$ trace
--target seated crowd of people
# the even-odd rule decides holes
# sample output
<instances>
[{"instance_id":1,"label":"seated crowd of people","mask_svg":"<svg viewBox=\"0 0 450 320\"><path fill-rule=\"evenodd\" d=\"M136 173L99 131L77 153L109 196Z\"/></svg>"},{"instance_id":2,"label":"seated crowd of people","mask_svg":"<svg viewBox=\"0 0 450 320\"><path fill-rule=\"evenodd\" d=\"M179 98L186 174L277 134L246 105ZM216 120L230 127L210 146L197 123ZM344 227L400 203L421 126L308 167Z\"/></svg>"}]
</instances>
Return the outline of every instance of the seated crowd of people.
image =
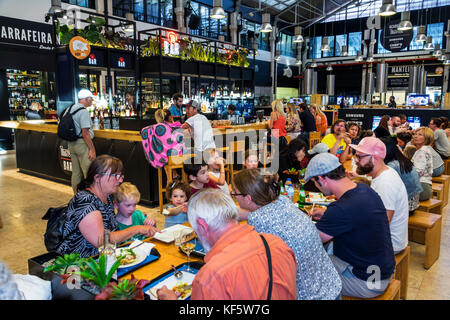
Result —
<instances>
[{"instance_id":1,"label":"seated crowd of people","mask_svg":"<svg viewBox=\"0 0 450 320\"><path fill-rule=\"evenodd\" d=\"M408 218L418 206L419 202L431 196L431 177L442 174L442 159L450 157L450 149L442 119L433 118L429 126L413 130L406 124L388 117L386 132L382 130L362 130L358 124L338 120L332 124L330 133L323 132L323 140L309 150L309 131L305 131L280 145L280 150L272 150L272 157L280 160L276 171L263 169L260 153L252 149L246 150L242 167L227 183L225 172L225 160L210 140L195 140L195 146L203 146L184 162L183 169L188 181L176 177L168 182L166 188L167 204L161 213L164 217L165 227L189 222L207 253L204 259L205 264L194 278L191 299L303 299L339 299L343 296L370 298L383 294L393 276L395 265L394 255L404 250L408 244ZM124 168L121 159L108 155L100 155L92 162L85 178L78 186L78 191L69 204L63 234L65 239L58 249L60 254L78 252L83 258L97 254L103 240L104 229L110 230L111 241L117 243L150 237L159 232L154 221L135 208L141 197L136 187L129 182L124 182ZM316 208L307 214L300 210L294 201L282 194L280 184L286 182L292 168L304 172L305 190L319 191L336 199L325 208ZM290 123L295 128L305 119L311 118L307 107L301 106L298 119L296 109L289 107ZM274 104L274 117L270 124L271 129L280 128L285 120L279 105ZM196 119L198 108L190 108L186 128L195 132ZM177 299L176 293L165 287L158 290L159 299ZM161 122L174 127L167 113L160 115ZM353 170L345 170L343 163L352 161ZM283 138L279 131L271 139ZM406 151L412 148L416 149L411 154Z\"/></svg>"}]
</instances>

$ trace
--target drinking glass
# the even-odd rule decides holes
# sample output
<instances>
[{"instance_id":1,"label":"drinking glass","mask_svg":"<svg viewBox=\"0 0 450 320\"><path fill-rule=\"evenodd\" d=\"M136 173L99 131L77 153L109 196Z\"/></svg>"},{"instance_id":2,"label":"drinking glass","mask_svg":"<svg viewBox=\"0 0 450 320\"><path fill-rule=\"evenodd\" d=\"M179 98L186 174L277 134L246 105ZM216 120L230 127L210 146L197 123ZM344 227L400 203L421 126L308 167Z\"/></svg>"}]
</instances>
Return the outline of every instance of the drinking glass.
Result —
<instances>
[{"instance_id":1,"label":"drinking glass","mask_svg":"<svg viewBox=\"0 0 450 320\"><path fill-rule=\"evenodd\" d=\"M187 261L188 263L186 271L190 272L191 271L190 264L190 255L191 253L194 249L196 245L196 238L195 238L193 233L190 233L183 236L180 248L187 256Z\"/></svg>"},{"instance_id":2,"label":"drinking glass","mask_svg":"<svg viewBox=\"0 0 450 320\"><path fill-rule=\"evenodd\" d=\"M183 234L181 230L176 230L176 232L175 230L173 234L174 236L174 242L175 246L180 247L182 240L182 236Z\"/></svg>"}]
</instances>

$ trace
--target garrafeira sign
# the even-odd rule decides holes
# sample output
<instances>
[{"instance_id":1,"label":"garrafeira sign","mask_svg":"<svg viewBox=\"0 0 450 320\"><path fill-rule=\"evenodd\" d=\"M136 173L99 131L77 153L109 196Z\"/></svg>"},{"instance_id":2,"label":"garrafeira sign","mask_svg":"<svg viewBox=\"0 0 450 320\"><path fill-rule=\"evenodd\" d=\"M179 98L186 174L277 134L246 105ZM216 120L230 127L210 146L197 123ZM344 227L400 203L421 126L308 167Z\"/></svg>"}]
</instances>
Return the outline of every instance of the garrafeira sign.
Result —
<instances>
[{"instance_id":1,"label":"garrafeira sign","mask_svg":"<svg viewBox=\"0 0 450 320\"><path fill-rule=\"evenodd\" d=\"M23 20L0 16L0 43L11 45L17 45L36 48L43 50L50 50L54 48L52 33L52 25Z\"/></svg>"},{"instance_id":2,"label":"garrafeira sign","mask_svg":"<svg viewBox=\"0 0 450 320\"><path fill-rule=\"evenodd\" d=\"M380 37L380 41L383 47L387 50L393 52L398 52L407 47L408 47L413 38L413 30L401 31L397 30L399 23L400 25L400 20L393 20L386 24L381 33Z\"/></svg>"}]
</instances>

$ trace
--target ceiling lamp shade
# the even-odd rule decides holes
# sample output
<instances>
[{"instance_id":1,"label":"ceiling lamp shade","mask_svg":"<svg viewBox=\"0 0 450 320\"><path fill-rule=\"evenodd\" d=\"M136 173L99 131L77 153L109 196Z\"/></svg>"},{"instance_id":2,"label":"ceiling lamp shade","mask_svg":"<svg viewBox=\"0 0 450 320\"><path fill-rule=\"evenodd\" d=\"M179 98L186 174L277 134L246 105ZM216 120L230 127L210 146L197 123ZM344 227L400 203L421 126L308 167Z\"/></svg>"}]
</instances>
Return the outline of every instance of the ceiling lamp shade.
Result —
<instances>
[{"instance_id":1,"label":"ceiling lamp shade","mask_svg":"<svg viewBox=\"0 0 450 320\"><path fill-rule=\"evenodd\" d=\"M447 55L441 54L438 58L439 61L445 61L447 59L446 56Z\"/></svg>"},{"instance_id":2,"label":"ceiling lamp shade","mask_svg":"<svg viewBox=\"0 0 450 320\"><path fill-rule=\"evenodd\" d=\"M359 49L357 52L357 55L355 59L356 62L361 62L363 61L363 57L361 52Z\"/></svg>"},{"instance_id":3,"label":"ceiling lamp shade","mask_svg":"<svg viewBox=\"0 0 450 320\"><path fill-rule=\"evenodd\" d=\"M417 34L415 40L417 42L425 42L427 39L427 37L425 33L425 26L419 26Z\"/></svg>"},{"instance_id":4,"label":"ceiling lamp shade","mask_svg":"<svg viewBox=\"0 0 450 320\"><path fill-rule=\"evenodd\" d=\"M440 44L436 44L434 49L436 50L433 52L433 56L438 57L442 55L442 50L440 48Z\"/></svg>"},{"instance_id":5,"label":"ceiling lamp shade","mask_svg":"<svg viewBox=\"0 0 450 320\"><path fill-rule=\"evenodd\" d=\"M405 31L410 30L413 28L412 24L410 20L410 12L408 11L404 11L406 12L402 12L401 17L401 21L397 29L397 30L401 31Z\"/></svg>"},{"instance_id":6,"label":"ceiling lamp shade","mask_svg":"<svg viewBox=\"0 0 450 320\"><path fill-rule=\"evenodd\" d=\"M427 43L425 45L424 49L427 50L434 50L434 47L432 41L432 36L428 36L427 39Z\"/></svg>"},{"instance_id":7,"label":"ceiling lamp shade","mask_svg":"<svg viewBox=\"0 0 450 320\"><path fill-rule=\"evenodd\" d=\"M133 23L124 23L120 25L122 26L121 27L124 32L133 32L134 30ZM126 19L130 21L133 21L134 18L133 13L127 13L126 15Z\"/></svg>"},{"instance_id":8,"label":"ceiling lamp shade","mask_svg":"<svg viewBox=\"0 0 450 320\"><path fill-rule=\"evenodd\" d=\"M260 31L261 32L267 33L268 32L272 32L273 29L270 23L270 14L268 13L264 13L262 16L262 25Z\"/></svg>"},{"instance_id":9,"label":"ceiling lamp shade","mask_svg":"<svg viewBox=\"0 0 450 320\"><path fill-rule=\"evenodd\" d=\"M281 56L280 51L278 50L276 50L274 60L276 61L280 60Z\"/></svg>"},{"instance_id":10,"label":"ceiling lamp shade","mask_svg":"<svg viewBox=\"0 0 450 320\"><path fill-rule=\"evenodd\" d=\"M368 56L366 61L370 63L373 63L375 60L373 56L374 55L369 55L371 56Z\"/></svg>"},{"instance_id":11,"label":"ceiling lamp shade","mask_svg":"<svg viewBox=\"0 0 450 320\"><path fill-rule=\"evenodd\" d=\"M61 5L61 0L51 0L51 6L48 12L48 13L53 14L59 13L63 11Z\"/></svg>"},{"instance_id":12,"label":"ceiling lamp shade","mask_svg":"<svg viewBox=\"0 0 450 320\"><path fill-rule=\"evenodd\" d=\"M390 16L396 14L396 10L392 0L383 0L383 3L380 9L379 14L381 16Z\"/></svg>"},{"instance_id":13,"label":"ceiling lamp shade","mask_svg":"<svg viewBox=\"0 0 450 320\"><path fill-rule=\"evenodd\" d=\"M330 64L329 64L326 69L326 71L333 71L332 65Z\"/></svg>"},{"instance_id":14,"label":"ceiling lamp shade","mask_svg":"<svg viewBox=\"0 0 450 320\"><path fill-rule=\"evenodd\" d=\"M302 65L302 60L298 57L295 62L295 65L299 65L297 66Z\"/></svg>"},{"instance_id":15,"label":"ceiling lamp shade","mask_svg":"<svg viewBox=\"0 0 450 320\"><path fill-rule=\"evenodd\" d=\"M348 52L346 44L345 46L344 44L341 48L341 56L348 56Z\"/></svg>"},{"instance_id":16,"label":"ceiling lamp shade","mask_svg":"<svg viewBox=\"0 0 450 320\"><path fill-rule=\"evenodd\" d=\"M443 64L446 65L450 65L450 60L448 56L445 56L445 59Z\"/></svg>"},{"instance_id":17,"label":"ceiling lamp shade","mask_svg":"<svg viewBox=\"0 0 450 320\"><path fill-rule=\"evenodd\" d=\"M296 26L295 29L295 34L292 41L295 43L300 43L304 42L304 39L302 35L302 28L300 26Z\"/></svg>"},{"instance_id":18,"label":"ceiling lamp shade","mask_svg":"<svg viewBox=\"0 0 450 320\"><path fill-rule=\"evenodd\" d=\"M226 16L225 12L222 6L222 0L213 0L213 8L210 14L210 18L217 19L224 19Z\"/></svg>"},{"instance_id":19,"label":"ceiling lamp shade","mask_svg":"<svg viewBox=\"0 0 450 320\"><path fill-rule=\"evenodd\" d=\"M326 37L324 37L322 38L321 51L330 51L330 46L328 44L328 38Z\"/></svg>"},{"instance_id":20,"label":"ceiling lamp shade","mask_svg":"<svg viewBox=\"0 0 450 320\"><path fill-rule=\"evenodd\" d=\"M311 68L316 68L318 66L315 60L313 59L310 65Z\"/></svg>"}]
</instances>

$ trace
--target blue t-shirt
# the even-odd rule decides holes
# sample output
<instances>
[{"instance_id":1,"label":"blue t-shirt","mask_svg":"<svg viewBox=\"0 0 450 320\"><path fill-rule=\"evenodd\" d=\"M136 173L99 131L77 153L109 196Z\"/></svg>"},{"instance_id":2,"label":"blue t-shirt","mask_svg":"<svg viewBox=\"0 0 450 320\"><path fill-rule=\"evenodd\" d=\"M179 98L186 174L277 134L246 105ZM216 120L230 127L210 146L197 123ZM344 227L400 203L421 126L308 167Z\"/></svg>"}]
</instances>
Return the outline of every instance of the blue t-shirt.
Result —
<instances>
[{"instance_id":1,"label":"blue t-shirt","mask_svg":"<svg viewBox=\"0 0 450 320\"><path fill-rule=\"evenodd\" d=\"M183 224L187 222L188 222L187 215L187 213L185 212L181 212L177 215L173 216L169 216L165 215L165 224L164 228L167 228L177 224ZM169 205L165 208L172 208L177 207L173 205Z\"/></svg>"},{"instance_id":2,"label":"blue t-shirt","mask_svg":"<svg viewBox=\"0 0 450 320\"><path fill-rule=\"evenodd\" d=\"M353 274L360 279L365 280L373 274L373 270L367 267L374 265L379 267L381 280L389 278L393 273L395 266L395 262L390 232L389 224L385 208L381 199L377 193L367 185L358 183L357 187L348 191L337 201L329 205L320 221L317 222L316 227L322 232L334 237L333 242L333 254L337 257L353 266Z\"/></svg>"},{"instance_id":3,"label":"blue t-shirt","mask_svg":"<svg viewBox=\"0 0 450 320\"><path fill-rule=\"evenodd\" d=\"M169 110L172 116L176 116L180 117L183 116L182 112L182 108L180 108L176 107L173 103L169 108Z\"/></svg>"}]
</instances>

